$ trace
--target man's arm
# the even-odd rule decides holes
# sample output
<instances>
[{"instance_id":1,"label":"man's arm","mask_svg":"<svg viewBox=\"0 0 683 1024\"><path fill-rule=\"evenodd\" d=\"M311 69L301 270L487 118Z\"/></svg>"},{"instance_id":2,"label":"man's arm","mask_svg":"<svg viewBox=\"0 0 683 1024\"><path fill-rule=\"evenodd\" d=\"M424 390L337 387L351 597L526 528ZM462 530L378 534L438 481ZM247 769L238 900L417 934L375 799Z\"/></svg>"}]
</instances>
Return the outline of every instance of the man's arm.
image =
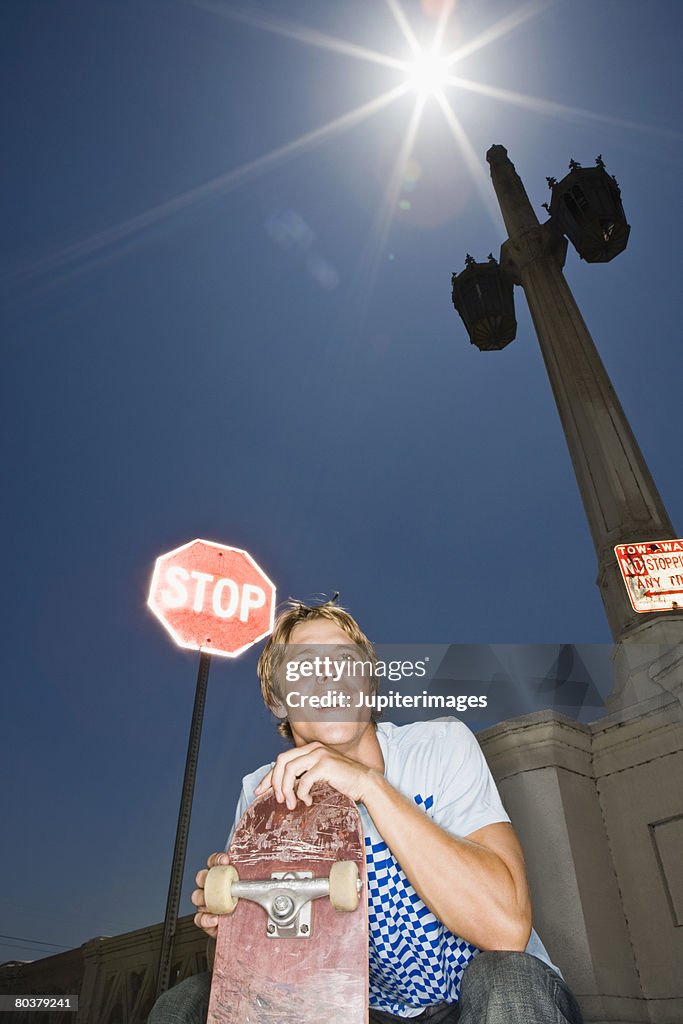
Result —
<instances>
[{"instance_id":1,"label":"man's arm","mask_svg":"<svg viewBox=\"0 0 683 1024\"><path fill-rule=\"evenodd\" d=\"M487 825L461 838L443 829L389 783L381 773L318 743L312 743L283 752L257 789L257 795L273 788L277 798L293 808L298 798L311 804L310 790L316 781L325 781L352 799L365 805L378 830L421 899L449 930L482 949L524 950L531 931L531 910L522 852L511 826L506 821Z\"/></svg>"},{"instance_id":2,"label":"man's arm","mask_svg":"<svg viewBox=\"0 0 683 1024\"><path fill-rule=\"evenodd\" d=\"M450 931L482 949L525 950L531 930L531 910L522 850L509 822L491 823L463 838L450 834L433 821L411 801L398 792L377 772L368 778L363 801L379 832L421 899Z\"/></svg>"}]
</instances>

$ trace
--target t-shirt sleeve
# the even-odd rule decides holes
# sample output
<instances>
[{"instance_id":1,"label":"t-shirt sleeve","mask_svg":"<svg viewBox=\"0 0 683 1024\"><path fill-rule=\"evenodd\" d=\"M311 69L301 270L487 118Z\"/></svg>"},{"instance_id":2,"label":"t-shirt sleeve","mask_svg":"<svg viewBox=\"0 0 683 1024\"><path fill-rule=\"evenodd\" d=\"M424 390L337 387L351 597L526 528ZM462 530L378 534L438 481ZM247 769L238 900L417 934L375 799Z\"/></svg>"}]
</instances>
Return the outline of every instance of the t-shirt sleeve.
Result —
<instances>
[{"instance_id":1,"label":"t-shirt sleeve","mask_svg":"<svg viewBox=\"0 0 683 1024\"><path fill-rule=\"evenodd\" d=\"M458 836L465 837L480 828L493 823L510 821L500 798L497 788L476 737L464 723L455 720L443 724L445 730L440 755L441 760L440 771L441 785L435 805L434 819L440 826Z\"/></svg>"},{"instance_id":2,"label":"t-shirt sleeve","mask_svg":"<svg viewBox=\"0 0 683 1024\"><path fill-rule=\"evenodd\" d=\"M231 828L225 844L225 849L227 850L229 846L235 829L242 815L249 805L250 801L247 796L244 784L243 782L240 795L236 809L232 827Z\"/></svg>"},{"instance_id":3,"label":"t-shirt sleeve","mask_svg":"<svg viewBox=\"0 0 683 1024\"><path fill-rule=\"evenodd\" d=\"M230 844L235 829L245 811L255 799L255 790L258 784L265 776L273 765L271 764L263 767L243 778L240 795L236 809L232 827L225 844L226 851Z\"/></svg>"}]
</instances>

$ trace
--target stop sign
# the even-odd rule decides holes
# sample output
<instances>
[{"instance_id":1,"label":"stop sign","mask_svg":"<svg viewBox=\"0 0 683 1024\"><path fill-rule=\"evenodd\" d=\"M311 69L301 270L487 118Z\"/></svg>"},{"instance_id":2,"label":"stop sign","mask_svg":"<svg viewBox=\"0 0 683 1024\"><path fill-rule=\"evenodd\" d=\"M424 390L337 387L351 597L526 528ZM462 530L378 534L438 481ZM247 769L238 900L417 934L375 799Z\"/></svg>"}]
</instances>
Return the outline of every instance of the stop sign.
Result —
<instances>
[{"instance_id":1,"label":"stop sign","mask_svg":"<svg viewBox=\"0 0 683 1024\"><path fill-rule=\"evenodd\" d=\"M275 605L275 587L251 556L243 550L200 539L196 539L159 557L156 561L147 604L179 646L231 657L238 655L272 631Z\"/></svg>"}]
</instances>

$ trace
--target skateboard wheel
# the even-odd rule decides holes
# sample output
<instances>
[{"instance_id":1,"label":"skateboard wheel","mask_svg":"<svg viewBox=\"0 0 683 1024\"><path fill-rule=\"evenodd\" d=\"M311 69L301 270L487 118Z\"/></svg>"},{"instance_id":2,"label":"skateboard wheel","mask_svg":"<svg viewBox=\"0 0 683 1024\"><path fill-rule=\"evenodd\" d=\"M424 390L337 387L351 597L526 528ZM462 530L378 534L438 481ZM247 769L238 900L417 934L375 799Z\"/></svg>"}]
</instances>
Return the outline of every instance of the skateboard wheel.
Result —
<instances>
[{"instance_id":1,"label":"skateboard wheel","mask_svg":"<svg viewBox=\"0 0 683 1024\"><path fill-rule=\"evenodd\" d=\"M359 873L357 864L353 861L340 861L332 864L329 876L329 900L336 911L353 911L358 907L360 898L358 888Z\"/></svg>"},{"instance_id":2,"label":"skateboard wheel","mask_svg":"<svg viewBox=\"0 0 683 1024\"><path fill-rule=\"evenodd\" d=\"M232 865L218 865L210 868L205 881L204 890L205 904L208 912L212 914L231 914L235 909L239 899L232 896L232 883L239 880L238 873Z\"/></svg>"}]
</instances>

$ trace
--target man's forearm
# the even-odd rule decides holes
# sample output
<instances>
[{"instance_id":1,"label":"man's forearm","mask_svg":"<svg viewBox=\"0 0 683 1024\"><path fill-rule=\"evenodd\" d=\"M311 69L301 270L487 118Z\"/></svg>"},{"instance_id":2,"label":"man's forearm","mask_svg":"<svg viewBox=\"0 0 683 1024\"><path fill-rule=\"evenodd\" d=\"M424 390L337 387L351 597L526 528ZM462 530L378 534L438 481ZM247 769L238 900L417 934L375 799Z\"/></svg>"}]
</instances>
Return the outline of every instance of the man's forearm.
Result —
<instances>
[{"instance_id":1,"label":"man's forearm","mask_svg":"<svg viewBox=\"0 0 683 1024\"><path fill-rule=\"evenodd\" d=\"M448 833L390 785L379 772L370 772L364 789L363 801L379 832L421 899L450 931L482 949L524 950L531 927L531 914L525 878L516 883L513 874L501 856L488 847Z\"/></svg>"}]
</instances>

